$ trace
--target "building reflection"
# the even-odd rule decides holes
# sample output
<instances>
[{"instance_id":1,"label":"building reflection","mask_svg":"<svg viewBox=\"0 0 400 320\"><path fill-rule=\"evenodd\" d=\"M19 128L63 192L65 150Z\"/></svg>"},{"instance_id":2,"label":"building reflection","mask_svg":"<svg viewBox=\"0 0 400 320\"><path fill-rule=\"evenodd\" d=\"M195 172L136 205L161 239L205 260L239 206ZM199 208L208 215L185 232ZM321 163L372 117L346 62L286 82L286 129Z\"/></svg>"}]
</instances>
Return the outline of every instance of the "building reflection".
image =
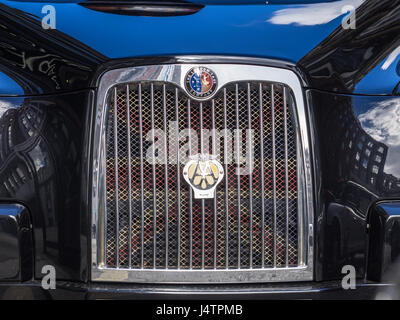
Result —
<instances>
[{"instance_id":1,"label":"building reflection","mask_svg":"<svg viewBox=\"0 0 400 320\"><path fill-rule=\"evenodd\" d=\"M340 279L342 265L352 265L356 267L358 277L363 277L366 264L366 250L368 242L368 236L367 227L370 208L378 199L399 198L400 191L399 167L395 157L400 139L400 130L381 132L389 125L384 123L389 110L382 105L396 98L386 97L352 96L326 93L315 90L312 93L312 107L315 113L316 130L321 168L316 174L321 183L321 192L322 207L320 211L316 210L317 219L316 230L318 245L321 250L316 254L317 266L320 262L321 279ZM393 118L400 123L400 119L394 111L389 118ZM400 104L398 97L395 103ZM379 112L370 112L377 109Z\"/></svg>"},{"instance_id":2,"label":"building reflection","mask_svg":"<svg viewBox=\"0 0 400 320\"><path fill-rule=\"evenodd\" d=\"M64 270L60 268L60 277L69 278L68 274L79 271L80 251L80 214L79 216L81 176L82 118L78 118L68 103L77 99L86 100L86 93L75 94L70 95L61 95L62 102L52 98L34 98L26 99L20 104L8 109L0 115L0 198L21 202L27 205L32 214L36 251L39 273L41 269L40 264L58 263L68 266Z\"/></svg>"},{"instance_id":3,"label":"building reflection","mask_svg":"<svg viewBox=\"0 0 400 320\"><path fill-rule=\"evenodd\" d=\"M332 112L328 126L331 133L327 138L329 143L333 146L337 145L337 149L330 148L330 156L336 160L337 175L343 181L350 182L371 195L376 198L400 193L400 178L390 173L384 172L387 167L388 154L391 146L377 140L367 132L354 111L353 105L350 98L346 98L336 104Z\"/></svg>"}]
</instances>

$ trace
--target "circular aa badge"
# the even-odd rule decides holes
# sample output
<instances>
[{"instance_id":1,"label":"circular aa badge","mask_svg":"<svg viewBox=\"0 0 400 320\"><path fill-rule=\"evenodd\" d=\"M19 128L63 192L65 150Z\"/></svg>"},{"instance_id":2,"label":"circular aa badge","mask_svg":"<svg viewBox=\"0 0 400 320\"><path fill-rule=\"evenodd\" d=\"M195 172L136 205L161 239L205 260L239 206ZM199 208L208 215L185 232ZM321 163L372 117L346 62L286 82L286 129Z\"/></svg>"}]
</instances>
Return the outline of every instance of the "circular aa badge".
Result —
<instances>
[{"instance_id":1,"label":"circular aa badge","mask_svg":"<svg viewBox=\"0 0 400 320\"><path fill-rule=\"evenodd\" d=\"M190 69L186 75L185 82L186 89L188 93L192 96L196 98L206 98L210 96L215 92L217 85L217 78L214 72L208 68L204 67L195 67Z\"/></svg>"}]
</instances>

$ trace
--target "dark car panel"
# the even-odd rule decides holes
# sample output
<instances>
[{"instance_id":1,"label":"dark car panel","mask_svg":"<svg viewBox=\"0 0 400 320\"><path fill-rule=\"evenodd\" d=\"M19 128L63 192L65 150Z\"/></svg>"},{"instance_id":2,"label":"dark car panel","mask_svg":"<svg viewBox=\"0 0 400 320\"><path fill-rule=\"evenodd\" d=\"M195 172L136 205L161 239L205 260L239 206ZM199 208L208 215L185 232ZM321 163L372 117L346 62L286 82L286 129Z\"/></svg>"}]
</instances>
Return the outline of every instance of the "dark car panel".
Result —
<instances>
[{"instance_id":1,"label":"dark car panel","mask_svg":"<svg viewBox=\"0 0 400 320\"><path fill-rule=\"evenodd\" d=\"M0 130L1 134L1 177L0 198L4 201L16 201L24 203L31 211L34 236L36 277L41 277L42 266L48 264L57 264L58 274L61 279L85 280L87 276L87 241L88 211L80 212L86 189L82 190L81 176L84 158L85 121L89 103L90 91L81 91L56 96L13 98L0 99L2 105L6 107L1 110Z\"/></svg>"}]
</instances>

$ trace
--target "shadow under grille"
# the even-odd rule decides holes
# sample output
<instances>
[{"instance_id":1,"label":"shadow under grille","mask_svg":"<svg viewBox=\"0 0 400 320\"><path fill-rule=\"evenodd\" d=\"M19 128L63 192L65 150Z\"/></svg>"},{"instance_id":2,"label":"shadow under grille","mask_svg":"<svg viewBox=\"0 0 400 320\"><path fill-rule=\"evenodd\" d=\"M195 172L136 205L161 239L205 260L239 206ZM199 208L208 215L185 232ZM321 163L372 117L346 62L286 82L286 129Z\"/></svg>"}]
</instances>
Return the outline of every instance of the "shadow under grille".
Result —
<instances>
[{"instance_id":1,"label":"shadow under grille","mask_svg":"<svg viewBox=\"0 0 400 320\"><path fill-rule=\"evenodd\" d=\"M189 98L183 90L173 84L160 82L142 82L113 86L107 98L106 145L106 206L104 232L104 263L106 268L149 269L264 269L284 267L298 267L299 235L298 225L297 139L293 112L295 105L291 90L284 85L267 82L239 82L229 84L222 88L213 99L201 102ZM217 187L214 199L195 199L193 191L184 179L182 173L187 157L198 153L215 155L224 168L224 177ZM238 167L242 174L238 175Z\"/></svg>"}]
</instances>

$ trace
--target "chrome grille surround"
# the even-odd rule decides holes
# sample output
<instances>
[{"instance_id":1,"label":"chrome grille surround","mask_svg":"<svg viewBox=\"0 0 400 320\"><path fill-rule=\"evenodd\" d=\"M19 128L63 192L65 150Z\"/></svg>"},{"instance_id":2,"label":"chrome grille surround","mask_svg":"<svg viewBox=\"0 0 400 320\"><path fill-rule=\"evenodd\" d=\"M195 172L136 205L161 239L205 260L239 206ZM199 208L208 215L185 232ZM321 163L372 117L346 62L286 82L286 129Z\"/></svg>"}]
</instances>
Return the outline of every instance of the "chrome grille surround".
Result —
<instances>
[{"instance_id":1,"label":"chrome grille surround","mask_svg":"<svg viewBox=\"0 0 400 320\"><path fill-rule=\"evenodd\" d=\"M111 281L156 283L160 282L169 283L232 283L255 282L298 281L312 280L313 252L313 230L312 226L313 216L310 151L303 92L298 78L292 71L280 68L237 64L172 64L168 65L153 65L111 70L103 75L100 82L95 113L94 146L99 146L93 150L92 220L92 281ZM275 252L272 265L253 266L251 262L244 268L239 267L235 269L230 266L219 268L215 265L211 268L204 268L204 252L200 268L194 268L191 263L187 269L180 265L160 267L156 265L151 269L143 265L143 256L139 266L132 266L131 250L129 250L129 264L120 266L120 258L111 266L106 260L106 239L107 194L106 179L107 139L106 135L109 106L110 97L118 92L115 86L130 86L134 84L157 83L163 86L176 86L176 90L185 91L184 78L188 70L196 66L204 66L214 71L219 79L215 94L205 99L190 98L190 100L207 103L214 100L227 86L245 82L275 85L290 91L295 103L292 111L295 122L295 130L297 146L297 167L298 253L296 266L286 264L277 266ZM133 148L129 139L127 149ZM141 151L141 166L143 166L143 156ZM131 172L131 160L127 169ZM204 213L201 218L204 229ZM129 228L129 240L133 230ZM115 160L115 167L119 167L119 163ZM273 244L276 252L276 238ZM239 229L241 219L237 219ZM119 240L119 235L116 240L116 248ZM115 211L118 217L118 205ZM129 189L131 189L131 183L129 178ZM185 182L181 178L180 185ZM273 232L274 239L277 233ZM240 257L240 244L238 248ZM118 123L113 123L115 128ZM116 185L117 194L119 189Z\"/></svg>"}]
</instances>

